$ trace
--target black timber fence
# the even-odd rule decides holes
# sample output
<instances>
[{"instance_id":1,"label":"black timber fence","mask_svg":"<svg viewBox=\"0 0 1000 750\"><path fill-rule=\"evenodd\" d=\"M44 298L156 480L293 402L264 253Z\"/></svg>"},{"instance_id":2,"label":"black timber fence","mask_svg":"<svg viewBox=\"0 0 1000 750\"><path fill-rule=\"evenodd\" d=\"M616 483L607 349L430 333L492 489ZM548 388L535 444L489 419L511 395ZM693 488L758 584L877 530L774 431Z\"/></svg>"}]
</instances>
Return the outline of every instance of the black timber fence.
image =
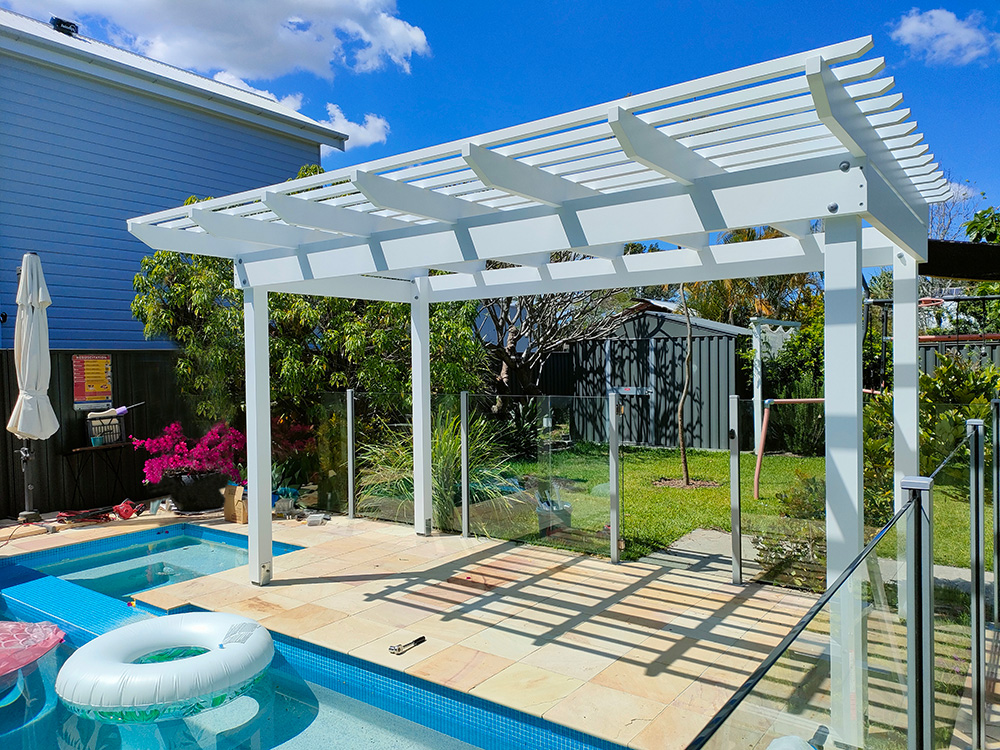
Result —
<instances>
[{"instance_id":1,"label":"black timber fence","mask_svg":"<svg viewBox=\"0 0 1000 750\"><path fill-rule=\"evenodd\" d=\"M72 455L71 450L91 445L86 428L86 412L74 410L73 370L72 355L77 354L107 354L111 356L113 405L120 406L146 402L123 417L125 434L140 437L156 437L167 424L176 421L189 425L191 413L186 401L179 397L175 374L176 353L172 351L110 351L96 352L52 351L51 359L50 398L61 428L47 441L33 441L35 486L34 508L43 513L64 510L81 510L117 504L126 497L136 500L144 498L142 467L146 453L134 451L130 442L123 447ZM24 487L20 461L16 455L23 442L3 428L0 480L0 517L15 517L24 507ZM1 350L0 355L0 410L5 426L17 397L17 388L13 350ZM74 476L74 466L79 467L79 478ZM121 485L114 481L117 473Z\"/></svg>"}]
</instances>

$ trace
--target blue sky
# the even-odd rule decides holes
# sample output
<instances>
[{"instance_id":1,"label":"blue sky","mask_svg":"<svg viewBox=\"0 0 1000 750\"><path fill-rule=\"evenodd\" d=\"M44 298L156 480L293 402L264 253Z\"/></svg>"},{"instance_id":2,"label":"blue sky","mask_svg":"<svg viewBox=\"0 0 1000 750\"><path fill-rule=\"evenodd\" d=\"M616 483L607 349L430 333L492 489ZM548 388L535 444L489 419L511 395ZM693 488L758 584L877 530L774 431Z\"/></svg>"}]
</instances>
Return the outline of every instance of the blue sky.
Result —
<instances>
[{"instance_id":1,"label":"blue sky","mask_svg":"<svg viewBox=\"0 0 1000 750\"><path fill-rule=\"evenodd\" d=\"M327 168L353 164L558 113L732 68L869 34L917 121L940 165L988 194L988 203L1000 203L1000 92L1000 9L994 0L923 5L895 1L819 3L784 0L744 3L561 0L550 2L515 0L499 3L437 0L215 0L0 0L0 5L45 21L52 12L81 22L83 32L223 80L268 91L318 120L328 120L352 134L355 147L323 158Z\"/></svg>"}]
</instances>

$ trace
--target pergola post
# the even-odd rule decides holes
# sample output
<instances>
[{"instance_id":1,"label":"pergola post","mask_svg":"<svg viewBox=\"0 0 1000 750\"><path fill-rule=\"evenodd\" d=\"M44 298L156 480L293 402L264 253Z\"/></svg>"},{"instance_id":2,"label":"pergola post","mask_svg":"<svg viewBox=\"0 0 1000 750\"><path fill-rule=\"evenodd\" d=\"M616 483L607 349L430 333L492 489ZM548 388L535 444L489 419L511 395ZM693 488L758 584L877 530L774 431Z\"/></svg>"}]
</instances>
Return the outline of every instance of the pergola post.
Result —
<instances>
[{"instance_id":1,"label":"pergola post","mask_svg":"<svg viewBox=\"0 0 1000 750\"><path fill-rule=\"evenodd\" d=\"M430 332L429 327L430 307L424 281L414 281L414 294L411 303L412 416L413 438L414 525L418 535L430 535L432 530L431 417L430 361Z\"/></svg>"},{"instance_id":2,"label":"pergola post","mask_svg":"<svg viewBox=\"0 0 1000 750\"><path fill-rule=\"evenodd\" d=\"M907 501L901 486L901 479L906 476L919 476L919 391L918 344L918 264L916 259L899 250L895 255L893 263L893 316L892 320L893 358L894 465L894 507L897 512Z\"/></svg>"},{"instance_id":3,"label":"pergola post","mask_svg":"<svg viewBox=\"0 0 1000 750\"><path fill-rule=\"evenodd\" d=\"M248 538L249 570L251 582L258 585L268 585L272 576L271 472L270 401L269 366L269 315L266 289L249 287L244 289L244 316L246 395L248 506Z\"/></svg>"},{"instance_id":4,"label":"pergola post","mask_svg":"<svg viewBox=\"0 0 1000 750\"><path fill-rule=\"evenodd\" d=\"M825 227L827 242L824 265L825 325L826 493L827 539L827 586L833 584L863 548L863 441L862 418L862 263L861 220L855 216L826 218ZM865 677L860 588L848 582L833 599L831 630L832 725L840 742L863 747Z\"/></svg>"}]
</instances>

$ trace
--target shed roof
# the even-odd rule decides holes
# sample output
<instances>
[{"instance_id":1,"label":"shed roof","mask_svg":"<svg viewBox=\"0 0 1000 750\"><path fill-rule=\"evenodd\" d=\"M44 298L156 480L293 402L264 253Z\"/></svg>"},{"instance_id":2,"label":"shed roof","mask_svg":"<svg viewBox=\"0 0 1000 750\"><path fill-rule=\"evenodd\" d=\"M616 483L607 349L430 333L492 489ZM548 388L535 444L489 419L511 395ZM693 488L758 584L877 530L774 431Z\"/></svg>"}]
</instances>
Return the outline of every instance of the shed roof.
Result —
<instances>
[{"instance_id":1,"label":"shed roof","mask_svg":"<svg viewBox=\"0 0 1000 750\"><path fill-rule=\"evenodd\" d=\"M856 216L868 224L863 233L866 265L886 265L899 248L922 260L926 253L928 203L945 199L951 191L893 88L893 78L881 77L883 58L862 59L873 43L865 37L418 151L133 219L129 230L153 248L234 259L237 286L376 299L442 301L821 270L826 236L812 231L814 221L831 216ZM716 232L766 224L779 228L786 237L728 245L713 244ZM624 242L661 240L678 248L624 255Z\"/></svg>"},{"instance_id":2,"label":"shed roof","mask_svg":"<svg viewBox=\"0 0 1000 750\"><path fill-rule=\"evenodd\" d=\"M631 320L640 315L649 315L686 326L686 320L685 315L674 312L677 306L673 303L663 301L643 299L627 312L634 313L630 318ZM690 318L692 327L697 327L715 333L730 336L752 335L752 331L746 328L711 320L692 314Z\"/></svg>"},{"instance_id":3,"label":"shed roof","mask_svg":"<svg viewBox=\"0 0 1000 750\"><path fill-rule=\"evenodd\" d=\"M0 9L0 51L31 59L36 62L64 69L195 107L232 117L292 136L342 149L347 136L315 121L262 95L240 89L78 34L71 35L59 32L50 25L7 10Z\"/></svg>"}]
</instances>

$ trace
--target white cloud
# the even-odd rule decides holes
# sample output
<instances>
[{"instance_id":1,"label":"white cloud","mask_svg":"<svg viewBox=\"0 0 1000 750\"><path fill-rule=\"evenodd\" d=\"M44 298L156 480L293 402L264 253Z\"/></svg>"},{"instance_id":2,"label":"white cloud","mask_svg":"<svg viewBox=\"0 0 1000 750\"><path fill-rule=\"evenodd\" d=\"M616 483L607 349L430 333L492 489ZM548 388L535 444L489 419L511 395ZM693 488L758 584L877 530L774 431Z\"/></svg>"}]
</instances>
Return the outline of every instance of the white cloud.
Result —
<instances>
[{"instance_id":1,"label":"white cloud","mask_svg":"<svg viewBox=\"0 0 1000 750\"><path fill-rule=\"evenodd\" d=\"M216 81L242 90L262 96L295 111L299 111L303 105L304 95L300 93L295 93L280 98L269 90L255 88L240 78L227 71L221 71L212 76Z\"/></svg>"},{"instance_id":2,"label":"white cloud","mask_svg":"<svg viewBox=\"0 0 1000 750\"><path fill-rule=\"evenodd\" d=\"M949 186L951 190L952 197L958 201L967 201L975 199L980 196L980 192L976 190L967 182L961 182L949 181Z\"/></svg>"},{"instance_id":3,"label":"white cloud","mask_svg":"<svg viewBox=\"0 0 1000 750\"><path fill-rule=\"evenodd\" d=\"M388 123L383 117L371 113L366 114L362 123L350 122L338 105L327 103L326 108L328 119L322 123L350 137L345 145L347 149L367 146L376 143L384 143L390 130ZM216 81L265 97L297 111L301 108L304 94L296 93L279 99L274 93L265 89L256 88L225 70L214 75ZM328 147L324 147L324 157L332 150Z\"/></svg>"},{"instance_id":4,"label":"white cloud","mask_svg":"<svg viewBox=\"0 0 1000 750\"><path fill-rule=\"evenodd\" d=\"M390 63L408 72L412 56L429 54L430 49L423 31L398 17L395 0L229 0L225 2L197 0L4 0L3 4L32 17L47 19L50 14L79 21L84 34L107 37L114 43L166 63L210 75L222 70L243 80L268 80L296 71L306 71L331 80L337 67L364 72L378 69Z\"/></svg>"},{"instance_id":5,"label":"white cloud","mask_svg":"<svg viewBox=\"0 0 1000 750\"><path fill-rule=\"evenodd\" d=\"M383 117L370 113L365 115L363 123L356 123L349 121L338 106L334 104L326 104L328 119L324 123L336 130L349 136L345 145L348 150L377 143L385 143L389 131L389 124Z\"/></svg>"},{"instance_id":6,"label":"white cloud","mask_svg":"<svg viewBox=\"0 0 1000 750\"><path fill-rule=\"evenodd\" d=\"M1000 50L1000 34L990 30L982 13L973 10L965 19L960 19L952 12L942 8L925 11L914 8L902 17L892 26L891 39L908 48L911 54L932 65L951 65L960 66L989 57Z\"/></svg>"}]
</instances>

